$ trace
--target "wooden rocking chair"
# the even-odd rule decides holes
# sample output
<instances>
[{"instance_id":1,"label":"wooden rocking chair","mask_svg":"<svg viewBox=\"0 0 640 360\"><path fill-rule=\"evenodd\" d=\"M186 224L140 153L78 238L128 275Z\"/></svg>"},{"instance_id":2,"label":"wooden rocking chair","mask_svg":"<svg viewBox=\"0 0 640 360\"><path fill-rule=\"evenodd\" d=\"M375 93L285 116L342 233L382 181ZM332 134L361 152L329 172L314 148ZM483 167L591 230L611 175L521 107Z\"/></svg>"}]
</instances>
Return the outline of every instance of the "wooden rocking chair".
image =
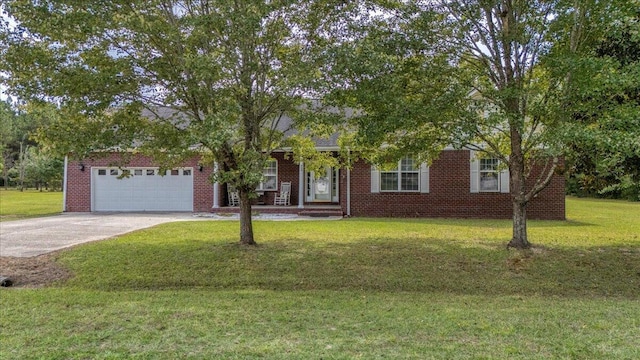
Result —
<instances>
[{"instance_id":1,"label":"wooden rocking chair","mask_svg":"<svg viewBox=\"0 0 640 360\"><path fill-rule=\"evenodd\" d=\"M281 205L286 206L290 205L291 182L282 182L280 188L280 193L275 195L274 201L274 205Z\"/></svg>"},{"instance_id":2,"label":"wooden rocking chair","mask_svg":"<svg viewBox=\"0 0 640 360\"><path fill-rule=\"evenodd\" d=\"M239 193L232 187L228 185L227 187L228 193L228 205L231 206L239 206L239 201L240 203L239 197Z\"/></svg>"}]
</instances>

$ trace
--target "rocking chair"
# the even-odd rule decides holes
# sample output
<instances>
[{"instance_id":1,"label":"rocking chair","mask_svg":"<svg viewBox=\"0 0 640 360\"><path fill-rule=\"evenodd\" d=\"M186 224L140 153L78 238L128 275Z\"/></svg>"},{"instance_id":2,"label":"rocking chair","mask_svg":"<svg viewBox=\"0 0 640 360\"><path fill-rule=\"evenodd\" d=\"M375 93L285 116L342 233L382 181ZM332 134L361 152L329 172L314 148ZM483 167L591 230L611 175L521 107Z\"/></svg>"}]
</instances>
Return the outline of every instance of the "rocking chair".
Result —
<instances>
[{"instance_id":1,"label":"rocking chair","mask_svg":"<svg viewBox=\"0 0 640 360\"><path fill-rule=\"evenodd\" d=\"M239 201L240 203L239 197L239 193L233 187L229 186L228 187L228 205L231 206L239 206Z\"/></svg>"},{"instance_id":2,"label":"rocking chair","mask_svg":"<svg viewBox=\"0 0 640 360\"><path fill-rule=\"evenodd\" d=\"M290 205L291 182L282 182L281 185L280 189L280 193L275 195L274 201L274 205L281 205L286 206Z\"/></svg>"}]
</instances>

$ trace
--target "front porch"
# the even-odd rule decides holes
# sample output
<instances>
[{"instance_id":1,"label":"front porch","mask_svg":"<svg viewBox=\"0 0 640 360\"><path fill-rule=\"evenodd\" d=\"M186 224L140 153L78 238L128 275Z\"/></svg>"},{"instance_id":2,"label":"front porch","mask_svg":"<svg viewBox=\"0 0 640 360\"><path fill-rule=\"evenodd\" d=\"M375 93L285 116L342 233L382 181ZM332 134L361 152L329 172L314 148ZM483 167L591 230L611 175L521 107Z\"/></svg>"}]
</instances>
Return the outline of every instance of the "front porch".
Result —
<instances>
[{"instance_id":1,"label":"front porch","mask_svg":"<svg viewBox=\"0 0 640 360\"><path fill-rule=\"evenodd\" d=\"M318 217L341 216L345 215L340 205L334 204L305 204L303 208L299 208L297 205L285 206L263 205L252 205L252 212L256 213L275 214L294 214L302 216ZM212 209L212 213L239 213L241 209L237 206L225 206Z\"/></svg>"},{"instance_id":2,"label":"front porch","mask_svg":"<svg viewBox=\"0 0 640 360\"><path fill-rule=\"evenodd\" d=\"M292 214L308 216L342 216L348 213L349 207L344 208L344 197L348 198L348 169L345 173L338 167L327 166L317 173L305 168L304 162L295 163L285 156L285 153L274 152L268 166L264 168L263 180L257 188L255 192L257 196L252 200L252 209L255 213L274 214ZM238 203L239 199L238 192L225 183L213 183L213 202L210 213L239 213ZM285 193L285 201L280 197ZM215 172L217 167L213 167Z\"/></svg>"}]
</instances>

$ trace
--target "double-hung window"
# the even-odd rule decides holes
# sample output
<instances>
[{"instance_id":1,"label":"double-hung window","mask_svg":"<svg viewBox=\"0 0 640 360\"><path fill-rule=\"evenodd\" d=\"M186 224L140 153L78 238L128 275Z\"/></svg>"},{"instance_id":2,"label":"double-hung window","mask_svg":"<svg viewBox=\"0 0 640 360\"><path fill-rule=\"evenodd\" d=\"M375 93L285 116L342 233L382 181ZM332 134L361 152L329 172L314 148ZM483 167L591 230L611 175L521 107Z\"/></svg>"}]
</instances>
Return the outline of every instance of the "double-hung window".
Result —
<instances>
[{"instance_id":1,"label":"double-hung window","mask_svg":"<svg viewBox=\"0 0 640 360\"><path fill-rule=\"evenodd\" d=\"M492 192L509 193L510 188L509 171L499 159L494 157L478 157L476 152L472 151L470 153L470 192L473 193L487 192L488 193Z\"/></svg>"},{"instance_id":2,"label":"double-hung window","mask_svg":"<svg viewBox=\"0 0 640 360\"><path fill-rule=\"evenodd\" d=\"M400 192L404 191L409 192L418 192L420 189L420 166L413 157L406 156L400 160L395 168L390 170L380 172L380 191L391 191Z\"/></svg>"},{"instance_id":3,"label":"double-hung window","mask_svg":"<svg viewBox=\"0 0 640 360\"><path fill-rule=\"evenodd\" d=\"M479 183L481 192L496 192L500 191L500 187L499 160L495 158L481 158L479 166L479 174L480 178Z\"/></svg>"},{"instance_id":4,"label":"double-hung window","mask_svg":"<svg viewBox=\"0 0 640 360\"><path fill-rule=\"evenodd\" d=\"M265 163L265 167L263 169L263 173L262 180L259 185L257 189L259 191L276 191L278 182L277 175L278 175L277 166L277 160L269 160Z\"/></svg>"}]
</instances>

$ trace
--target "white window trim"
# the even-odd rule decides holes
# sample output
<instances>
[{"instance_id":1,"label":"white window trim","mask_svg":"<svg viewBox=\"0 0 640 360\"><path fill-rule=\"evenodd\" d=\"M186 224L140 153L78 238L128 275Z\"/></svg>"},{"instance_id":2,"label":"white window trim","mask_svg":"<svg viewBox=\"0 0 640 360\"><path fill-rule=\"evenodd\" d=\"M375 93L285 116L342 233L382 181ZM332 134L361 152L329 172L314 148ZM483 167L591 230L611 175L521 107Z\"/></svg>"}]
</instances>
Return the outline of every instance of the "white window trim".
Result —
<instances>
[{"instance_id":1,"label":"white window trim","mask_svg":"<svg viewBox=\"0 0 640 360\"><path fill-rule=\"evenodd\" d=\"M268 162L264 165L270 164L268 163L275 163L275 183L274 181L275 187L272 189L268 189L264 187L265 183L264 181L261 181L257 188L256 187L256 191L266 192L271 191L277 192L278 190L278 161L275 159L271 159L266 161ZM265 166L265 168L263 168L263 178L265 175L264 173L266 169L271 168L270 166Z\"/></svg>"},{"instance_id":2,"label":"white window trim","mask_svg":"<svg viewBox=\"0 0 640 360\"><path fill-rule=\"evenodd\" d=\"M487 171L480 171L480 158L477 156L475 151L470 151L470 193L510 193L509 177L509 173L508 169L497 170L498 188L497 190L480 190L480 184L481 174ZM498 165L499 167L501 162L498 159Z\"/></svg>"},{"instance_id":3,"label":"white window trim","mask_svg":"<svg viewBox=\"0 0 640 360\"><path fill-rule=\"evenodd\" d=\"M422 164L414 171L401 171L401 160L399 160L395 171L383 171L372 165L371 170L371 193L429 193L429 168L426 164ZM418 173L418 190L401 190L402 173ZM398 185L396 189L392 190L382 190L382 173L394 173L394 172L398 174Z\"/></svg>"},{"instance_id":4,"label":"white window trim","mask_svg":"<svg viewBox=\"0 0 640 360\"><path fill-rule=\"evenodd\" d=\"M500 161L497 158L489 157L478 158L479 164L479 169L478 173L479 179L479 192L497 193L501 191L501 181L500 170L498 169L500 165ZM482 180L483 174L494 174L497 182L495 189L482 189ZM496 164L496 169L486 170L482 170L482 164L483 160L487 161L488 160L496 160L495 166Z\"/></svg>"}]
</instances>

